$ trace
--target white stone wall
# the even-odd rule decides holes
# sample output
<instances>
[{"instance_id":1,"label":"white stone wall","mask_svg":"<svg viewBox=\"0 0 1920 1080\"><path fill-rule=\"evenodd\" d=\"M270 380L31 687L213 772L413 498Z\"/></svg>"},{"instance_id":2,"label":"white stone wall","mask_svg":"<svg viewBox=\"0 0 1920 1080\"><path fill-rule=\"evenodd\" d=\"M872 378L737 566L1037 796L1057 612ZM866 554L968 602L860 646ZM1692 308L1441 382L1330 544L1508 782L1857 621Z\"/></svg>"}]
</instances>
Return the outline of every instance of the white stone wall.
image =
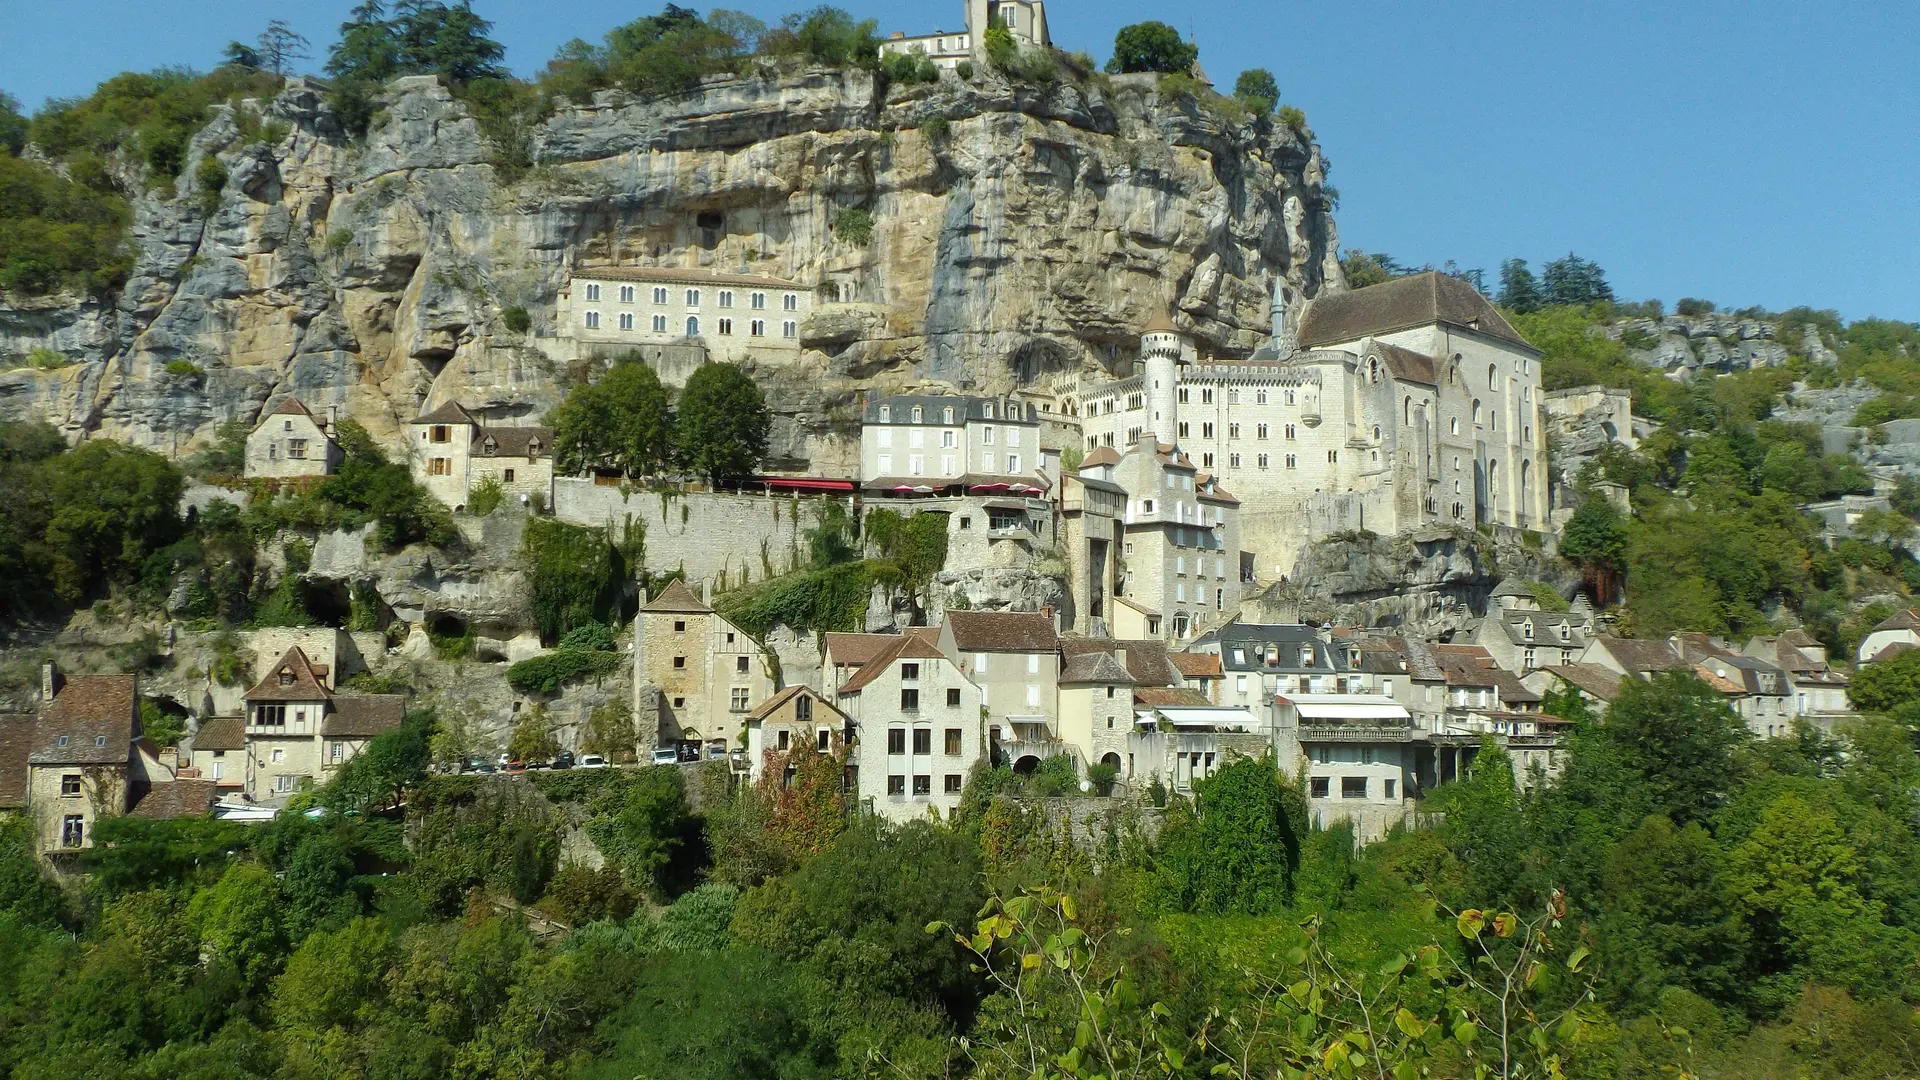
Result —
<instances>
[{"instance_id":1,"label":"white stone wall","mask_svg":"<svg viewBox=\"0 0 1920 1080\"><path fill-rule=\"evenodd\" d=\"M463 507L466 501L470 451L474 427L466 424L431 425L417 424L409 427L410 438L408 459L413 478L448 507ZM447 463L436 472L433 462L443 460ZM445 441L435 441L435 433L444 433Z\"/></svg>"},{"instance_id":2,"label":"white stone wall","mask_svg":"<svg viewBox=\"0 0 1920 1080\"><path fill-rule=\"evenodd\" d=\"M551 456L530 458L519 456L501 456L489 457L481 455L470 458L469 490L490 476L499 479L509 501L520 502L523 496L529 501L537 497L542 505L550 505L552 501L553 465Z\"/></svg>"},{"instance_id":3,"label":"white stone wall","mask_svg":"<svg viewBox=\"0 0 1920 1080\"><path fill-rule=\"evenodd\" d=\"M799 326L814 309L813 289L796 283L777 284L716 274L708 281L676 280L677 274L648 279L643 273L624 274L618 278L596 276L584 269L572 279L559 304L559 315L570 336L584 344L639 348L645 352L656 346L702 345L711 359L731 363L791 363L801 355ZM753 308L754 296L763 298L764 307ZM688 319L696 320L697 331L689 333ZM755 321L761 323L761 334L753 334ZM655 300L663 288L665 301ZM597 287L598 299L589 295ZM623 316L632 323L623 327Z\"/></svg>"},{"instance_id":4,"label":"white stone wall","mask_svg":"<svg viewBox=\"0 0 1920 1080\"><path fill-rule=\"evenodd\" d=\"M948 777L958 777L963 788L967 773L985 752L978 690L950 661L926 658L896 662L857 694L840 697L837 704L856 719L858 734L855 755L858 771L860 801L891 822L925 819L929 806L949 816L959 807L960 790L948 790ZM919 710L909 713L900 710L901 689L909 685L919 690ZM889 730L902 730L903 754L889 753ZM959 730L960 754L947 754L946 731ZM918 664L919 676L909 683L902 680L902 663ZM914 731L926 731L926 754L915 753ZM904 793L889 794L889 777L901 777ZM927 777L927 794L914 794L914 777ZM958 704L948 706L948 690L958 691Z\"/></svg>"}]
</instances>

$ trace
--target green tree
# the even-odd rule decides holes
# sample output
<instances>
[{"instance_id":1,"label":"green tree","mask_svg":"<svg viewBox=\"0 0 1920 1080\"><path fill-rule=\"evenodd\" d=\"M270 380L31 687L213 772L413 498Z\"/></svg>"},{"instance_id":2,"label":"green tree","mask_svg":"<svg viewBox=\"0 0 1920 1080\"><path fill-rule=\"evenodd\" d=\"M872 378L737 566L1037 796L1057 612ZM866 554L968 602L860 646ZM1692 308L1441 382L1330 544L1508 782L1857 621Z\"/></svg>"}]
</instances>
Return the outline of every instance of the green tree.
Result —
<instances>
[{"instance_id":1,"label":"green tree","mask_svg":"<svg viewBox=\"0 0 1920 1080\"><path fill-rule=\"evenodd\" d=\"M4 92L0 92L0 153L18 155L25 146L29 129L29 121L21 111L18 100Z\"/></svg>"},{"instance_id":2,"label":"green tree","mask_svg":"<svg viewBox=\"0 0 1920 1080\"><path fill-rule=\"evenodd\" d=\"M1263 68L1253 68L1241 72L1235 82L1234 95L1250 110L1260 115L1271 114L1277 105L1280 95L1276 80L1271 72Z\"/></svg>"},{"instance_id":3,"label":"green tree","mask_svg":"<svg viewBox=\"0 0 1920 1080\"><path fill-rule=\"evenodd\" d=\"M327 786L324 796L325 802L340 809L371 810L394 805L401 801L407 788L425 777L431 758L430 745L436 722L435 714L429 709L409 709L398 727L379 733L337 773Z\"/></svg>"},{"instance_id":4,"label":"green tree","mask_svg":"<svg viewBox=\"0 0 1920 1080\"><path fill-rule=\"evenodd\" d=\"M283 20L270 20L265 30L258 36L256 53L257 63L249 66L260 67L279 76L291 75L293 61L311 57L308 40L296 32Z\"/></svg>"},{"instance_id":5,"label":"green tree","mask_svg":"<svg viewBox=\"0 0 1920 1080\"><path fill-rule=\"evenodd\" d=\"M743 369L728 363L709 362L700 366L689 378L680 396L675 441L677 461L682 468L714 480L751 474L767 453L771 417L760 389Z\"/></svg>"},{"instance_id":6,"label":"green tree","mask_svg":"<svg viewBox=\"0 0 1920 1080\"><path fill-rule=\"evenodd\" d=\"M230 966L247 986L263 986L283 962L286 944L279 892L273 873L256 863L236 862L211 889L195 894L189 909L189 919L198 933L202 948L214 959Z\"/></svg>"},{"instance_id":7,"label":"green tree","mask_svg":"<svg viewBox=\"0 0 1920 1080\"><path fill-rule=\"evenodd\" d=\"M1122 27L1116 35L1113 55L1107 63L1106 70L1111 73L1150 72L1187 73L1197 60L1198 46L1182 40L1177 30L1162 22L1150 20Z\"/></svg>"},{"instance_id":8,"label":"green tree","mask_svg":"<svg viewBox=\"0 0 1920 1080\"><path fill-rule=\"evenodd\" d=\"M607 1056L580 1073L591 1080L628 1080L633 1077L681 1077L690 1080L820 1080L845 1074L834 1069L833 1045L814 1033L799 977L791 964L763 949L740 949L717 953L668 951L652 957L641 971L632 999L606 1025L612 1044Z\"/></svg>"},{"instance_id":9,"label":"green tree","mask_svg":"<svg viewBox=\"0 0 1920 1080\"><path fill-rule=\"evenodd\" d=\"M616 468L633 477L659 473L670 459L673 418L666 391L654 370L634 353L619 358L600 383L575 387L547 418L555 433L555 461L557 469L572 476L597 467Z\"/></svg>"},{"instance_id":10,"label":"green tree","mask_svg":"<svg viewBox=\"0 0 1920 1080\"><path fill-rule=\"evenodd\" d=\"M273 1013L281 1025L309 1035L317 1035L332 1027L348 1027L379 1014L385 998L385 979L394 944L384 924L375 919L355 919L337 931L320 931L310 936L288 957L284 971L273 980L271 1001Z\"/></svg>"},{"instance_id":11,"label":"green tree","mask_svg":"<svg viewBox=\"0 0 1920 1080\"><path fill-rule=\"evenodd\" d=\"M1500 287L1496 303L1520 314L1527 314L1538 310L1541 304L1539 283L1525 261L1521 259L1509 259L1502 262L1500 270Z\"/></svg>"},{"instance_id":12,"label":"green tree","mask_svg":"<svg viewBox=\"0 0 1920 1080\"><path fill-rule=\"evenodd\" d=\"M697 839L698 822L692 816L679 770L671 766L655 766L621 773L588 803L587 834L607 859L638 889L646 889L657 897L665 895L673 882L671 870L691 837Z\"/></svg>"},{"instance_id":13,"label":"green tree","mask_svg":"<svg viewBox=\"0 0 1920 1080\"><path fill-rule=\"evenodd\" d=\"M55 460L48 495L51 510L45 540L51 552L54 590L68 602L80 602L106 581L129 581L150 553L172 542L183 528L177 507L186 479L170 462L155 453L107 440L93 440Z\"/></svg>"},{"instance_id":14,"label":"green tree","mask_svg":"<svg viewBox=\"0 0 1920 1080\"><path fill-rule=\"evenodd\" d=\"M1885 659L1861 665L1853 675L1848 690L1848 696L1855 707L1864 711L1885 713L1903 709L1920 701L1920 650L1900 651Z\"/></svg>"},{"instance_id":15,"label":"green tree","mask_svg":"<svg viewBox=\"0 0 1920 1080\"><path fill-rule=\"evenodd\" d=\"M1710 833L1698 821L1678 829L1666 817L1654 814L1618 842L1607 856L1601 930L1612 992L1629 1001L1650 1006L1666 988L1678 984L1715 1001L1737 1001L1744 991L1747 967L1747 930L1723 881L1724 857Z\"/></svg>"},{"instance_id":16,"label":"green tree","mask_svg":"<svg viewBox=\"0 0 1920 1080\"><path fill-rule=\"evenodd\" d=\"M1605 301L1612 302L1615 296L1605 279L1604 271L1596 264L1569 252L1567 256L1546 263L1542 275L1542 303L1548 305L1567 305L1582 306Z\"/></svg>"},{"instance_id":17,"label":"green tree","mask_svg":"<svg viewBox=\"0 0 1920 1080\"><path fill-rule=\"evenodd\" d=\"M1173 910L1212 914L1268 915L1283 909L1291 900L1305 822L1305 804L1298 792L1283 784L1271 759L1239 758L1196 785L1193 806L1171 808L1161 836L1159 861L1162 902Z\"/></svg>"},{"instance_id":18,"label":"green tree","mask_svg":"<svg viewBox=\"0 0 1920 1080\"><path fill-rule=\"evenodd\" d=\"M1626 523L1613 503L1601 495L1591 493L1568 520L1558 550L1562 557L1586 570L1589 582L1598 587L1598 600L1604 602L1617 592L1616 584L1624 573L1627 565L1628 541Z\"/></svg>"},{"instance_id":19,"label":"green tree","mask_svg":"<svg viewBox=\"0 0 1920 1080\"><path fill-rule=\"evenodd\" d=\"M1650 680L1625 679L1619 696L1605 716L1604 737L1619 753L1618 762L1631 780L1644 786L1653 805L1678 824L1707 821L1740 781L1741 769L1735 753L1752 738L1744 723L1731 711L1722 695L1689 672L1656 673Z\"/></svg>"}]
</instances>

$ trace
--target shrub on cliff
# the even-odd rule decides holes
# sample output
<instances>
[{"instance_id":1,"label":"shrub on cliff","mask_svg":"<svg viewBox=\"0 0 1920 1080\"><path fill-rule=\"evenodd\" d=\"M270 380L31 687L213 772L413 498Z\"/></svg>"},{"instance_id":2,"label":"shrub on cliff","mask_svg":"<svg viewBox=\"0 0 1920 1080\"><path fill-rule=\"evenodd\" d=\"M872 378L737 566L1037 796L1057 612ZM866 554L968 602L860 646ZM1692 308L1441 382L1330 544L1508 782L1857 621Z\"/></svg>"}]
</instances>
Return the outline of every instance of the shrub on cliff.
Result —
<instances>
[{"instance_id":1,"label":"shrub on cliff","mask_svg":"<svg viewBox=\"0 0 1920 1080\"><path fill-rule=\"evenodd\" d=\"M1116 34L1114 52L1106 66L1108 73L1154 72L1181 73L1190 71L1197 59L1198 46L1182 40L1177 30L1162 22L1150 20L1122 27Z\"/></svg>"}]
</instances>

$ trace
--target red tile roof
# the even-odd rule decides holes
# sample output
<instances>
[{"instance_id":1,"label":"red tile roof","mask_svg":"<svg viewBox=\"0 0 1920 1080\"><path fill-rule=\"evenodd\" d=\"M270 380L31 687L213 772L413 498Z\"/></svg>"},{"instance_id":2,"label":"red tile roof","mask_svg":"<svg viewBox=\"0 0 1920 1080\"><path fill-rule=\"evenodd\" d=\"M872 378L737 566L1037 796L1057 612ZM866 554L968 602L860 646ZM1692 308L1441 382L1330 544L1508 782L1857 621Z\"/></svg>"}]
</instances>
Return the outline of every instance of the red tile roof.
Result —
<instances>
[{"instance_id":1,"label":"red tile roof","mask_svg":"<svg viewBox=\"0 0 1920 1080\"><path fill-rule=\"evenodd\" d=\"M216 782L209 779L184 778L153 784L144 791L129 811L131 816L146 819L167 820L199 816L208 812L217 799Z\"/></svg>"},{"instance_id":2,"label":"red tile roof","mask_svg":"<svg viewBox=\"0 0 1920 1080\"><path fill-rule=\"evenodd\" d=\"M241 750L245 748L244 717L235 716L231 717L213 717L202 721L192 740L193 751L232 751Z\"/></svg>"},{"instance_id":3,"label":"red tile roof","mask_svg":"<svg viewBox=\"0 0 1920 1080\"><path fill-rule=\"evenodd\" d=\"M676 613L699 614L711 613L713 609L702 602L683 579L675 579L666 585L655 599L643 607L642 611L653 613Z\"/></svg>"},{"instance_id":4,"label":"red tile roof","mask_svg":"<svg viewBox=\"0 0 1920 1080\"><path fill-rule=\"evenodd\" d=\"M68 677L52 703L38 716L30 762L35 765L126 764L130 758L132 741L135 736L138 684L136 675L81 675Z\"/></svg>"},{"instance_id":5,"label":"red tile roof","mask_svg":"<svg viewBox=\"0 0 1920 1080\"><path fill-rule=\"evenodd\" d=\"M906 660L945 660L944 655L932 644L919 635L903 634L885 649L861 666L855 676L839 688L838 695L843 696L857 693L876 680L896 662Z\"/></svg>"},{"instance_id":6,"label":"red tile roof","mask_svg":"<svg viewBox=\"0 0 1920 1080\"><path fill-rule=\"evenodd\" d=\"M1214 653L1179 652L1169 654L1169 659L1182 676L1188 678L1218 678L1223 675L1219 655Z\"/></svg>"},{"instance_id":7,"label":"red tile roof","mask_svg":"<svg viewBox=\"0 0 1920 1080\"><path fill-rule=\"evenodd\" d=\"M264 678L245 694L245 701L254 702L325 701L331 696L325 687L320 673L316 670L300 647L292 646L269 670Z\"/></svg>"},{"instance_id":8,"label":"red tile roof","mask_svg":"<svg viewBox=\"0 0 1920 1080\"><path fill-rule=\"evenodd\" d=\"M332 706L322 724L321 735L327 738L371 738L400 726L406 711L405 695L341 694L333 697Z\"/></svg>"},{"instance_id":9,"label":"red tile roof","mask_svg":"<svg viewBox=\"0 0 1920 1080\"><path fill-rule=\"evenodd\" d=\"M1018 653L1057 652L1060 648L1060 641L1051 617L1043 613L952 611L946 614L946 626L951 630L957 647L967 652L1005 652Z\"/></svg>"},{"instance_id":10,"label":"red tile roof","mask_svg":"<svg viewBox=\"0 0 1920 1080\"><path fill-rule=\"evenodd\" d=\"M867 662L890 644L899 635L838 632L828 632L825 636L826 652L831 655L833 662L840 666L857 666Z\"/></svg>"}]
</instances>

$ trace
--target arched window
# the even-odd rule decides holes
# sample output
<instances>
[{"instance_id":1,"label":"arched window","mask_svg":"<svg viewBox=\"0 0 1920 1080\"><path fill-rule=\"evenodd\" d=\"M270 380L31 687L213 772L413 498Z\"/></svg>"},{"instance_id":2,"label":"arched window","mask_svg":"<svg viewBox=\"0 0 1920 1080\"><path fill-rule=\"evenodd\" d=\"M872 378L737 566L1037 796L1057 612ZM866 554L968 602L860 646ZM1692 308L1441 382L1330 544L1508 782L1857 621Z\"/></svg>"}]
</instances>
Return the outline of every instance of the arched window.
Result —
<instances>
[{"instance_id":1,"label":"arched window","mask_svg":"<svg viewBox=\"0 0 1920 1080\"><path fill-rule=\"evenodd\" d=\"M1403 405L1403 424L1411 424L1411 399L1408 395L1404 400Z\"/></svg>"},{"instance_id":2,"label":"arched window","mask_svg":"<svg viewBox=\"0 0 1920 1080\"><path fill-rule=\"evenodd\" d=\"M688 316L686 319L686 335L690 337L699 335L699 320L697 316Z\"/></svg>"},{"instance_id":3,"label":"arched window","mask_svg":"<svg viewBox=\"0 0 1920 1080\"><path fill-rule=\"evenodd\" d=\"M1482 422L1482 411L1481 402L1477 399L1472 400L1472 416L1473 422L1477 425Z\"/></svg>"},{"instance_id":4,"label":"arched window","mask_svg":"<svg viewBox=\"0 0 1920 1080\"><path fill-rule=\"evenodd\" d=\"M1458 416L1450 418L1449 425L1451 435L1458 435L1459 431Z\"/></svg>"},{"instance_id":5,"label":"arched window","mask_svg":"<svg viewBox=\"0 0 1920 1080\"><path fill-rule=\"evenodd\" d=\"M1497 365L1490 362L1489 367L1488 383L1490 390L1497 389L1498 385Z\"/></svg>"}]
</instances>

